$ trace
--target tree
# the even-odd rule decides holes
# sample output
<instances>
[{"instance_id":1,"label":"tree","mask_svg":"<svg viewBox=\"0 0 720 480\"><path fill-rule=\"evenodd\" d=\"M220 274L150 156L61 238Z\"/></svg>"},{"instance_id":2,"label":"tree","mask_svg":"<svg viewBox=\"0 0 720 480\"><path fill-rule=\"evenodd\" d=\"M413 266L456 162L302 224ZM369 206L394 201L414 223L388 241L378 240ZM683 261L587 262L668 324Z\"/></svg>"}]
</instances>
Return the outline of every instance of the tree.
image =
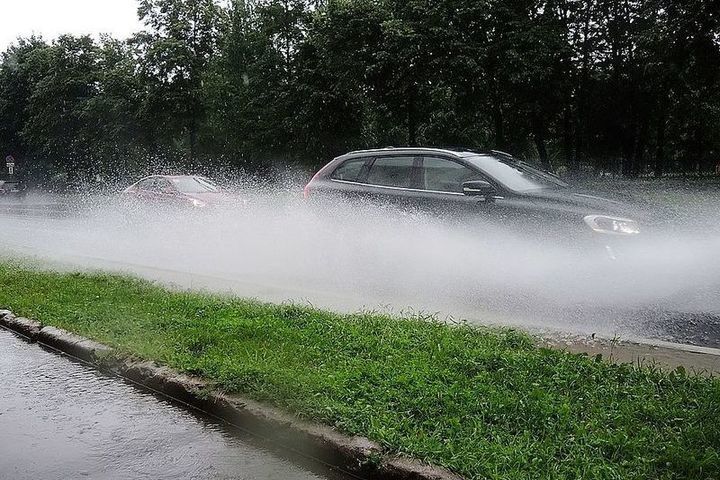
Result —
<instances>
[{"instance_id":1,"label":"tree","mask_svg":"<svg viewBox=\"0 0 720 480\"><path fill-rule=\"evenodd\" d=\"M25 66L29 74L32 92L25 107L27 117L21 134L29 149L38 160L48 162L58 170L80 174L93 174L98 166L93 160L94 147L99 135L98 124L90 114L89 107L92 98L98 94L99 67L98 58L98 47L89 36L77 37L63 35L49 46L34 49Z\"/></svg>"},{"instance_id":2,"label":"tree","mask_svg":"<svg viewBox=\"0 0 720 480\"><path fill-rule=\"evenodd\" d=\"M47 165L58 171L104 173L146 168L145 157L230 165L252 171L267 170L274 162L320 164L347 150L382 145L445 145L502 149L553 168L590 169L634 175L652 172L659 176L670 171L711 172L720 152L720 18L714 0L343 0L140 0L138 11L147 28L127 41L65 36L50 44L35 38L20 40L0 56L0 149L40 166Z\"/></svg>"},{"instance_id":3,"label":"tree","mask_svg":"<svg viewBox=\"0 0 720 480\"><path fill-rule=\"evenodd\" d=\"M147 133L152 128L152 121L142 116L143 88L142 79L137 71L138 52L132 43L117 40L104 36L97 51L98 73L98 83L97 94L88 100L88 114L98 126L98 137L95 144L95 158L104 173L112 177L139 167L149 152L150 140Z\"/></svg>"},{"instance_id":4,"label":"tree","mask_svg":"<svg viewBox=\"0 0 720 480\"><path fill-rule=\"evenodd\" d=\"M206 115L206 110L202 97L203 77L212 58L217 52L217 40L223 11L214 0L140 0L138 14L149 30L135 37L134 42L141 49L140 64L145 90L144 108L146 116L153 119L155 142L167 145L178 145L187 152L190 159L194 159L198 152L198 136Z\"/></svg>"},{"instance_id":5,"label":"tree","mask_svg":"<svg viewBox=\"0 0 720 480\"><path fill-rule=\"evenodd\" d=\"M49 46L39 38L33 37L28 39L19 39L17 43L10 46L7 51L3 52L0 64L0 153L3 157L7 154L11 154L18 158L24 157L28 152L28 146L22 135L22 131L28 119L26 108L33 90L33 72L30 63L37 63L30 59L37 56L37 52L46 50Z\"/></svg>"}]
</instances>

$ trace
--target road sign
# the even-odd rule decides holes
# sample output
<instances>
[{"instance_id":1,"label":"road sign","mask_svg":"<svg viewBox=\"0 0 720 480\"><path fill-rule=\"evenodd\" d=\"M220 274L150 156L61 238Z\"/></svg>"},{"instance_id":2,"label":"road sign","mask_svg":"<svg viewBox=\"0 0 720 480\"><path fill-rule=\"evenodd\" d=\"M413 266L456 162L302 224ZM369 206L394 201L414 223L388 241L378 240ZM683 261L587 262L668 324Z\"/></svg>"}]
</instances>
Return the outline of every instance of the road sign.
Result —
<instances>
[{"instance_id":1,"label":"road sign","mask_svg":"<svg viewBox=\"0 0 720 480\"><path fill-rule=\"evenodd\" d=\"M9 176L14 174L15 160L13 156L8 154L5 158L6 164L7 170L8 168L8 172Z\"/></svg>"}]
</instances>

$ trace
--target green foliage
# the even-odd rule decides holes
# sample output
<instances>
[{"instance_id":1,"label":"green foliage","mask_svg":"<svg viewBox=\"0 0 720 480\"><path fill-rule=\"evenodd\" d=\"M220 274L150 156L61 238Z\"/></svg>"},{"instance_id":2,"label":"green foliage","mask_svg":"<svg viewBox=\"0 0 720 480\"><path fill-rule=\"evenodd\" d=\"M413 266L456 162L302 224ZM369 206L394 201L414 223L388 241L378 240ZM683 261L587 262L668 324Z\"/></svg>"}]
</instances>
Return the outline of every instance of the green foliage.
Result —
<instances>
[{"instance_id":1,"label":"green foliage","mask_svg":"<svg viewBox=\"0 0 720 480\"><path fill-rule=\"evenodd\" d=\"M262 171L275 162L316 166L349 149L389 145L456 145L507 150L551 167L587 168L631 175L653 171L713 172L718 161L720 142L720 17L714 0L440 0L139 0L138 12L146 28L126 41L64 36L49 44L37 38L19 39L0 59L0 155L14 154L32 177L42 170L109 174L147 167L146 158L209 163Z\"/></svg>"},{"instance_id":2,"label":"green foliage","mask_svg":"<svg viewBox=\"0 0 720 480\"><path fill-rule=\"evenodd\" d=\"M390 318L369 313L340 315L295 305L272 305L234 298L165 290L144 281L111 275L43 272L4 262L0 266L0 307L11 307L15 312L90 337L119 349L122 354L151 359L212 380L219 388L251 396L350 433L369 436L390 450L446 466L470 478L581 478L585 479L708 478L720 477L720 382L679 371L669 372L629 365L614 365L583 356L535 347L530 337L512 330L454 326L413 318Z\"/></svg>"},{"instance_id":3,"label":"green foliage","mask_svg":"<svg viewBox=\"0 0 720 480\"><path fill-rule=\"evenodd\" d=\"M153 131L156 140L179 146L192 158L196 157L198 146L198 134L205 120L205 101L202 94L202 80L212 59L217 55L217 44L222 17L221 11L214 0L140 0L138 14L150 30L144 34L138 35L135 40L143 51L139 63L144 85L147 89L143 107L145 114L152 119Z\"/></svg>"}]
</instances>

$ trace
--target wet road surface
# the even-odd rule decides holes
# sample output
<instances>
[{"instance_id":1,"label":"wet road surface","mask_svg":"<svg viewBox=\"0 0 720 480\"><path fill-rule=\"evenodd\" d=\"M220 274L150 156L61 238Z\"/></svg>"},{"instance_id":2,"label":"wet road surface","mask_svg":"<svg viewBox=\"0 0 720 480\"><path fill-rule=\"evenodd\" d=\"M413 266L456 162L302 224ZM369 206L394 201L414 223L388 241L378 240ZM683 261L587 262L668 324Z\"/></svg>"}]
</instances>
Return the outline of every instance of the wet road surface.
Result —
<instances>
[{"instance_id":1,"label":"wet road surface","mask_svg":"<svg viewBox=\"0 0 720 480\"><path fill-rule=\"evenodd\" d=\"M0 328L0 475L0 479L62 479L73 478L106 479L339 479L347 477L306 462L303 468L260 446L257 439L247 438L236 431L113 377L106 376L85 365L48 351Z\"/></svg>"},{"instance_id":2,"label":"wet road surface","mask_svg":"<svg viewBox=\"0 0 720 480\"><path fill-rule=\"evenodd\" d=\"M118 209L100 204L96 212L81 202L73 209L66 203L0 204L0 255L27 257L49 262L50 267L62 270L79 268L100 269L136 275L177 287L213 291L277 303L293 301L336 311L423 312L464 319L472 323L509 325L527 329L622 338L651 339L720 349L720 262L713 253L718 239L692 246L710 254L710 258L693 268L685 267L693 252L674 252L665 256L680 258L669 265L679 268L674 274L652 266L639 277L649 281L645 284L623 281L624 267L617 272L620 282L605 282L591 270L577 282L556 283L554 263L548 270L532 271L540 296L533 296L526 279L514 289L487 294L474 290L475 283L452 278L453 270L442 263L435 268L395 278L396 269L383 274L382 259L373 253L364 266L361 253L355 251L362 238L346 249L325 253L322 246L291 246L296 239L274 248L278 236L300 234L305 230L277 228L276 222L287 219L270 215L225 229L224 222L232 219L203 218L174 225L172 220L184 220L173 215L154 217L128 225L114 216ZM424 285L422 275L445 275L452 283L433 280ZM573 288L579 289L573 298L590 300L587 306L567 297ZM266 231L252 234L239 227L263 227ZM571 268L563 267L556 269L574 279ZM543 298L547 285L554 296ZM398 267L416 268L401 262ZM609 298L620 298L616 306ZM415 282L404 285L403 279ZM654 278L660 281L656 289Z\"/></svg>"}]
</instances>

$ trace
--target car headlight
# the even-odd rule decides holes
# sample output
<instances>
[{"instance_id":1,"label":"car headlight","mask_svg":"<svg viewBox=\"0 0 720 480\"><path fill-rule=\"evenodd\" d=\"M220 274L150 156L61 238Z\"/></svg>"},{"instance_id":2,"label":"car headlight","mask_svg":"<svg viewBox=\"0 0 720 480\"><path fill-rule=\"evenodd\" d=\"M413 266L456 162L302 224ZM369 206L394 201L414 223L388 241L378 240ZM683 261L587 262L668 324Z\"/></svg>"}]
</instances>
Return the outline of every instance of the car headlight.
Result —
<instances>
[{"instance_id":1,"label":"car headlight","mask_svg":"<svg viewBox=\"0 0 720 480\"><path fill-rule=\"evenodd\" d=\"M641 232L636 221L628 219L597 215L590 215L583 218L585 223L594 231L599 233L617 235L635 235Z\"/></svg>"},{"instance_id":2,"label":"car headlight","mask_svg":"<svg viewBox=\"0 0 720 480\"><path fill-rule=\"evenodd\" d=\"M205 207L207 204L204 202L196 199L192 199L191 202L194 207Z\"/></svg>"}]
</instances>

